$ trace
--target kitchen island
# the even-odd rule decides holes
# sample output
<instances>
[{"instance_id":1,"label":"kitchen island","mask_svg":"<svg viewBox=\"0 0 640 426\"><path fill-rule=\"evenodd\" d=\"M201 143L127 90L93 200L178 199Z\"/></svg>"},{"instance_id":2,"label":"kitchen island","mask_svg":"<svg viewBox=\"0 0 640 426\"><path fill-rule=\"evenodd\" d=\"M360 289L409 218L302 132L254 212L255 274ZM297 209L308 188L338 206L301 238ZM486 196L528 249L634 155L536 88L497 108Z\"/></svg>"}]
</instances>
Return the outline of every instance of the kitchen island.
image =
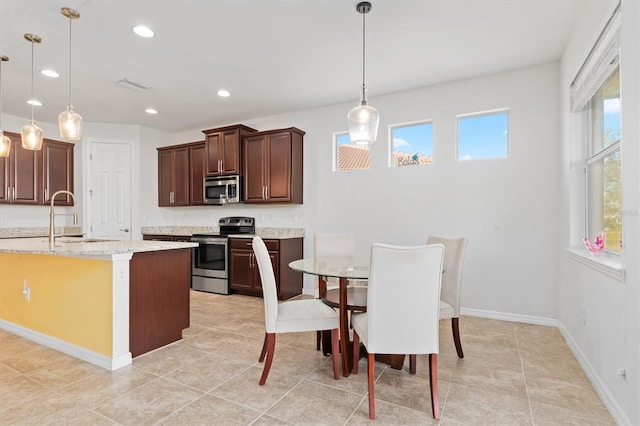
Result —
<instances>
[{"instance_id":1,"label":"kitchen island","mask_svg":"<svg viewBox=\"0 0 640 426\"><path fill-rule=\"evenodd\" d=\"M141 241L110 241L79 238L59 238L51 251L47 238L0 239L0 328L110 370L115 370L131 363L133 357L180 339L184 328L189 327L189 294L191 271L191 250L196 244L187 242Z\"/></svg>"}]
</instances>

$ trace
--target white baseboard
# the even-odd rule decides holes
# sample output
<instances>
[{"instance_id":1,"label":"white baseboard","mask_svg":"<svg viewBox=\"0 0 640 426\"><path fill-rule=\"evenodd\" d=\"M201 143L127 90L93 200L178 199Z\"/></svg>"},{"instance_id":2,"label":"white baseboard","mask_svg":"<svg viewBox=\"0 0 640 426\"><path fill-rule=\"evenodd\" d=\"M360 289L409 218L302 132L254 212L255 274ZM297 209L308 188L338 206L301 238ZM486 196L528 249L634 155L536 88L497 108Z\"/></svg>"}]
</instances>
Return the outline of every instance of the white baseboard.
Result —
<instances>
[{"instance_id":1,"label":"white baseboard","mask_svg":"<svg viewBox=\"0 0 640 426\"><path fill-rule=\"evenodd\" d=\"M29 340L43 345L111 371L132 364L132 358L130 352L118 357L112 358L73 344L67 342L10 322L0 319L0 328Z\"/></svg>"},{"instance_id":2,"label":"white baseboard","mask_svg":"<svg viewBox=\"0 0 640 426\"><path fill-rule=\"evenodd\" d=\"M611 414L617 425L630 425L632 424L626 415L593 367L562 323L558 321L558 328L565 340L567 344L575 356L600 397Z\"/></svg>"},{"instance_id":3,"label":"white baseboard","mask_svg":"<svg viewBox=\"0 0 640 426\"><path fill-rule=\"evenodd\" d=\"M617 425L632 425L624 412L593 367L562 323L558 320L553 318L542 317L482 310L461 308L461 315L478 317L508 321L540 325L553 326L558 328L565 341L576 358L595 389L612 416Z\"/></svg>"}]
</instances>

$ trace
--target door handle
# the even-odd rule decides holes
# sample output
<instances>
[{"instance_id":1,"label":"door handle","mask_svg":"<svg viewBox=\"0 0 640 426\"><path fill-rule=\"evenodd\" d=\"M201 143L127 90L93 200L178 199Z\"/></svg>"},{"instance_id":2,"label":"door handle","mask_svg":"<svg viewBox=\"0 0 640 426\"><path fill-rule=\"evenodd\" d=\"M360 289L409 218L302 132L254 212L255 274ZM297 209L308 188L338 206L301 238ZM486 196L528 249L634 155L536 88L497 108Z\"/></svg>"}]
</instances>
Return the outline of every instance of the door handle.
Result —
<instances>
[{"instance_id":1,"label":"door handle","mask_svg":"<svg viewBox=\"0 0 640 426\"><path fill-rule=\"evenodd\" d=\"M123 229L118 230L120 231L124 231L122 232L128 233L130 231L129 228L125 228Z\"/></svg>"}]
</instances>

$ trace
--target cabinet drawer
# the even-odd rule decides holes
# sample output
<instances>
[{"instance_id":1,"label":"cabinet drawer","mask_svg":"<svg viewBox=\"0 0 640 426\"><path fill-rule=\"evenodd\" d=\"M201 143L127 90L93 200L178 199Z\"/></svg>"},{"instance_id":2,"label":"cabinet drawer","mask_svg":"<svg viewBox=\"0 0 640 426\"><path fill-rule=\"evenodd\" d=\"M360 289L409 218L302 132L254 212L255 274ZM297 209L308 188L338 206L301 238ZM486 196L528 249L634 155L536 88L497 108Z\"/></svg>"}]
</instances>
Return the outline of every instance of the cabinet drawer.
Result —
<instances>
[{"instance_id":1,"label":"cabinet drawer","mask_svg":"<svg viewBox=\"0 0 640 426\"><path fill-rule=\"evenodd\" d=\"M230 238L230 249L245 249L252 250L252 238ZM263 240L266 246L269 251L279 251L279 240Z\"/></svg>"}]
</instances>

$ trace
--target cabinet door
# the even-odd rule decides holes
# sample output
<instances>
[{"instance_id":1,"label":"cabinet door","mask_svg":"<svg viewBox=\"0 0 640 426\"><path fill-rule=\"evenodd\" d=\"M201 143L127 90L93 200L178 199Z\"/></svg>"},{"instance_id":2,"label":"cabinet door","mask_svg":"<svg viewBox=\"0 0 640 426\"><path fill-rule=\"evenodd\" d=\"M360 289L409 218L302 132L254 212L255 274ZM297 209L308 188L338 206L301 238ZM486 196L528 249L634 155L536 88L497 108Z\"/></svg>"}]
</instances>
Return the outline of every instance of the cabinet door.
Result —
<instances>
[{"instance_id":1,"label":"cabinet door","mask_svg":"<svg viewBox=\"0 0 640 426\"><path fill-rule=\"evenodd\" d=\"M12 203L21 204L40 204L40 197L38 179L39 175L38 160L38 151L28 150L22 148L20 140L12 138L13 144L11 151L13 160L11 175L13 180L11 185L13 189Z\"/></svg>"},{"instance_id":2,"label":"cabinet door","mask_svg":"<svg viewBox=\"0 0 640 426\"><path fill-rule=\"evenodd\" d=\"M249 250L232 249L230 252L229 265L229 279L230 288L234 290L247 291L252 291L254 286L254 271L252 259L253 257L253 252Z\"/></svg>"},{"instance_id":3,"label":"cabinet door","mask_svg":"<svg viewBox=\"0 0 640 426\"><path fill-rule=\"evenodd\" d=\"M266 159L266 202L291 202L291 133L285 133L273 134L268 137Z\"/></svg>"},{"instance_id":4,"label":"cabinet door","mask_svg":"<svg viewBox=\"0 0 640 426\"><path fill-rule=\"evenodd\" d=\"M222 147L221 132L208 134L206 135L205 144L206 166L206 174L210 176L221 175L220 162L223 155L222 151L223 145Z\"/></svg>"},{"instance_id":5,"label":"cabinet door","mask_svg":"<svg viewBox=\"0 0 640 426\"><path fill-rule=\"evenodd\" d=\"M10 183L10 157L0 157L0 191L1 189L0 198L0 203L9 203L10 201L9 197Z\"/></svg>"},{"instance_id":6,"label":"cabinet door","mask_svg":"<svg viewBox=\"0 0 640 426\"><path fill-rule=\"evenodd\" d=\"M245 203L265 203L265 152L266 136L256 136L254 137L247 137L243 138L244 176L244 185Z\"/></svg>"},{"instance_id":7,"label":"cabinet door","mask_svg":"<svg viewBox=\"0 0 640 426\"><path fill-rule=\"evenodd\" d=\"M206 170L205 143L201 144L197 144L189 147L189 151L190 159L189 163L190 171L190 188L189 203L192 205L199 205L204 204L204 178L206 174Z\"/></svg>"},{"instance_id":8,"label":"cabinet door","mask_svg":"<svg viewBox=\"0 0 640 426\"><path fill-rule=\"evenodd\" d=\"M184 206L189 205L189 189L190 181L189 158L189 151L187 147L183 147L174 149L175 161L174 171L175 181L173 206Z\"/></svg>"},{"instance_id":9,"label":"cabinet door","mask_svg":"<svg viewBox=\"0 0 640 426\"><path fill-rule=\"evenodd\" d=\"M174 154L172 150L158 150L158 206L172 206L173 194L173 172Z\"/></svg>"},{"instance_id":10,"label":"cabinet door","mask_svg":"<svg viewBox=\"0 0 640 426\"><path fill-rule=\"evenodd\" d=\"M73 192L73 155L74 145L69 143L45 140L43 144L42 153L42 174L43 200L44 204L50 203L51 198L56 191L63 190ZM73 200L69 194L61 194L55 198L55 205L73 205Z\"/></svg>"},{"instance_id":11,"label":"cabinet door","mask_svg":"<svg viewBox=\"0 0 640 426\"><path fill-rule=\"evenodd\" d=\"M231 175L240 173L240 166L241 150L238 130L228 130L221 133L222 155L222 162L221 166L223 175Z\"/></svg>"}]
</instances>

